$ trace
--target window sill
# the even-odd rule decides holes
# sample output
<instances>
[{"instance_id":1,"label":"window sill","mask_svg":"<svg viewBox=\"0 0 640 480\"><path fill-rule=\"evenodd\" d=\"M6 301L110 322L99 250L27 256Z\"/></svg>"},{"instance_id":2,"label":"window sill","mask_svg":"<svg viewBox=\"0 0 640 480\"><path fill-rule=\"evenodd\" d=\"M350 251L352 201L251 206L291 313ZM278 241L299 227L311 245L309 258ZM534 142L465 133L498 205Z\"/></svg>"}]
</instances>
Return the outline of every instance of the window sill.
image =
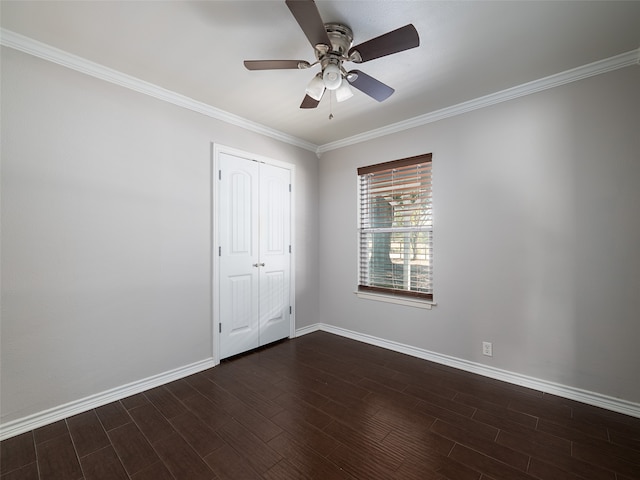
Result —
<instances>
[{"instance_id":1,"label":"window sill","mask_svg":"<svg viewBox=\"0 0 640 480\"><path fill-rule=\"evenodd\" d=\"M366 292L356 291L354 293L358 298L402 305L431 310L433 306L438 304L429 300L412 299L412 298Z\"/></svg>"}]
</instances>

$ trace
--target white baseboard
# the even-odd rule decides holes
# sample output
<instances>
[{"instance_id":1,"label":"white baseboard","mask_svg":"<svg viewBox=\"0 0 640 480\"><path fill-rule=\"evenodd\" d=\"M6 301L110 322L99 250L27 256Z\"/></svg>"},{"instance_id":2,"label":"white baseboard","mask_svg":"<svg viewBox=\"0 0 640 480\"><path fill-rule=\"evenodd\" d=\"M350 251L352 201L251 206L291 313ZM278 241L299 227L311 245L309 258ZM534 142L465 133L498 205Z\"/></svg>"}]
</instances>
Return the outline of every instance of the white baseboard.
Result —
<instances>
[{"instance_id":1,"label":"white baseboard","mask_svg":"<svg viewBox=\"0 0 640 480\"><path fill-rule=\"evenodd\" d=\"M296 337L317 331L323 331L419 358L509 383L522 386L536 390L631 416L640 418L640 404L585 390L539 379L473 362L384 339L321 323L317 323L300 329L296 331Z\"/></svg>"},{"instance_id":2,"label":"white baseboard","mask_svg":"<svg viewBox=\"0 0 640 480\"><path fill-rule=\"evenodd\" d=\"M74 415L90 410L144 391L199 372L215 366L213 358L209 358L204 360L121 386L65 404L0 425L0 441L55 422Z\"/></svg>"},{"instance_id":3,"label":"white baseboard","mask_svg":"<svg viewBox=\"0 0 640 480\"><path fill-rule=\"evenodd\" d=\"M491 367L466 360L437 353L400 343L321 323L317 323L296 330L296 338L317 331L323 331L451 367L570 399L624 414L640 418L640 404L623 400L605 395L555 383ZM125 385L0 425L0 441L112 402L196 373L215 366L213 357Z\"/></svg>"},{"instance_id":4,"label":"white baseboard","mask_svg":"<svg viewBox=\"0 0 640 480\"><path fill-rule=\"evenodd\" d=\"M317 323L312 325L300 328L295 331L296 335L294 336L299 337L319 330L323 330L323 324Z\"/></svg>"}]
</instances>

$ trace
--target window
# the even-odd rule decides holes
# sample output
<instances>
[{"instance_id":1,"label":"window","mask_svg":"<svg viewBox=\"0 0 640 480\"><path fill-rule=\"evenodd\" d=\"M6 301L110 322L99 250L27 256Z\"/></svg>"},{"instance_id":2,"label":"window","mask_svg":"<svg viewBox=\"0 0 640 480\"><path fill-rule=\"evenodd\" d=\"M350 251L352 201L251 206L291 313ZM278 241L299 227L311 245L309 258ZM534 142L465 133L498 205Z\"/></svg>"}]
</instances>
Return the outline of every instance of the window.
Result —
<instances>
[{"instance_id":1,"label":"window","mask_svg":"<svg viewBox=\"0 0 640 480\"><path fill-rule=\"evenodd\" d=\"M359 292L379 293L413 297L425 300L433 300L432 200L431 183L431 153L419 156L358 168L359 190Z\"/></svg>"}]
</instances>

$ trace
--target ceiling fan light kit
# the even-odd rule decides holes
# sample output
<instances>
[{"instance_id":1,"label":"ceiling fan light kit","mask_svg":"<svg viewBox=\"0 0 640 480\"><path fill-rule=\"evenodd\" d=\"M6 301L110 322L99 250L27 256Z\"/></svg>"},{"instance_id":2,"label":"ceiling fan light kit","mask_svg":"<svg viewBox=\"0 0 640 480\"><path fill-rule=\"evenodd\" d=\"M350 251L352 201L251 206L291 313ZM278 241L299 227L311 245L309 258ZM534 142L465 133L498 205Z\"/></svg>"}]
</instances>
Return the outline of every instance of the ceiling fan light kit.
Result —
<instances>
[{"instance_id":1,"label":"ceiling fan light kit","mask_svg":"<svg viewBox=\"0 0 640 480\"><path fill-rule=\"evenodd\" d=\"M341 102L347 100L353 96L353 91L349 85L348 81L342 81L340 86L335 90L335 93L337 102Z\"/></svg>"},{"instance_id":2,"label":"ceiling fan light kit","mask_svg":"<svg viewBox=\"0 0 640 480\"><path fill-rule=\"evenodd\" d=\"M339 66L335 63L330 63L325 67L323 68L322 75L323 80L325 88L329 90L337 90L340 86L342 82L342 74Z\"/></svg>"},{"instance_id":3,"label":"ceiling fan light kit","mask_svg":"<svg viewBox=\"0 0 640 480\"><path fill-rule=\"evenodd\" d=\"M319 73L313 77L306 89L306 94L315 100L320 101L323 95L325 90L325 86L322 75L323 74Z\"/></svg>"},{"instance_id":4,"label":"ceiling fan light kit","mask_svg":"<svg viewBox=\"0 0 640 480\"><path fill-rule=\"evenodd\" d=\"M419 36L414 26L409 24L353 47L353 33L349 27L339 23L323 23L314 0L286 0L286 4L313 48L316 60L313 64L303 60L247 60L243 63L248 70L291 69L307 69L317 64L321 65L321 72L312 78L306 89L306 94L299 108L316 108L323 96L326 90L334 91L338 102L344 101L353 96L352 86L380 102L386 99L394 92L392 88L359 70L346 71L343 66L343 62L363 63L367 61L396 53L419 46Z\"/></svg>"}]
</instances>

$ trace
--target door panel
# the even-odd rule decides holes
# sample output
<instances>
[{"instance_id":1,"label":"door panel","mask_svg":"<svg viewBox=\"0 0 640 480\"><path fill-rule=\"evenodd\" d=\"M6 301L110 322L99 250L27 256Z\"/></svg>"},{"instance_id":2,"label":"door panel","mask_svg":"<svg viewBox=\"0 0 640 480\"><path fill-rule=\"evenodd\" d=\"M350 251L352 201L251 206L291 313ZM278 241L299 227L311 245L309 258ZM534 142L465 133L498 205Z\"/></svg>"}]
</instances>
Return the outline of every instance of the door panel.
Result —
<instances>
[{"instance_id":1,"label":"door panel","mask_svg":"<svg viewBox=\"0 0 640 480\"><path fill-rule=\"evenodd\" d=\"M288 212L285 211L285 197L288 197L288 175L281 179L277 178L273 178L273 174L282 173L277 170L272 173L265 168L261 168L261 190L262 194L261 229L261 253L268 255L283 255L289 243L285 244L285 238L286 232L284 226L285 216Z\"/></svg>"},{"instance_id":2,"label":"door panel","mask_svg":"<svg viewBox=\"0 0 640 480\"><path fill-rule=\"evenodd\" d=\"M230 310L231 318L230 335L240 335L244 333L254 325L252 320L253 312L252 303L253 299L252 288L252 277L247 274L242 276L228 277L230 289Z\"/></svg>"},{"instance_id":3,"label":"door panel","mask_svg":"<svg viewBox=\"0 0 640 480\"><path fill-rule=\"evenodd\" d=\"M258 327L255 321L255 312L253 307L254 303L253 299L254 295L252 286L253 284L252 277L248 275L228 277L228 283L230 294L227 301L227 315L230 320L229 322L222 322L224 326L225 339L224 343L227 348L225 356L230 356L259 346L259 340Z\"/></svg>"},{"instance_id":4,"label":"door panel","mask_svg":"<svg viewBox=\"0 0 640 480\"><path fill-rule=\"evenodd\" d=\"M265 265L261 268L260 291L260 344L263 345L290 336L290 295L289 291L290 277L290 254L289 250L290 240L290 170L270 165L260 164L260 254L261 262Z\"/></svg>"},{"instance_id":5,"label":"door panel","mask_svg":"<svg viewBox=\"0 0 640 480\"><path fill-rule=\"evenodd\" d=\"M224 358L259 346L259 323L257 318L259 295L259 270L253 265L258 263L258 232L253 220L258 211L259 168L257 164L221 153L219 160L219 166L223 176L220 182L219 198L220 260L220 357Z\"/></svg>"},{"instance_id":6,"label":"door panel","mask_svg":"<svg viewBox=\"0 0 640 480\"><path fill-rule=\"evenodd\" d=\"M230 255L252 255L254 246L253 245L252 217L253 213L253 197L254 195L252 191L255 180L252 176L256 173L252 171L229 171L228 173L231 184L228 193L229 209L230 217L228 218Z\"/></svg>"}]
</instances>

